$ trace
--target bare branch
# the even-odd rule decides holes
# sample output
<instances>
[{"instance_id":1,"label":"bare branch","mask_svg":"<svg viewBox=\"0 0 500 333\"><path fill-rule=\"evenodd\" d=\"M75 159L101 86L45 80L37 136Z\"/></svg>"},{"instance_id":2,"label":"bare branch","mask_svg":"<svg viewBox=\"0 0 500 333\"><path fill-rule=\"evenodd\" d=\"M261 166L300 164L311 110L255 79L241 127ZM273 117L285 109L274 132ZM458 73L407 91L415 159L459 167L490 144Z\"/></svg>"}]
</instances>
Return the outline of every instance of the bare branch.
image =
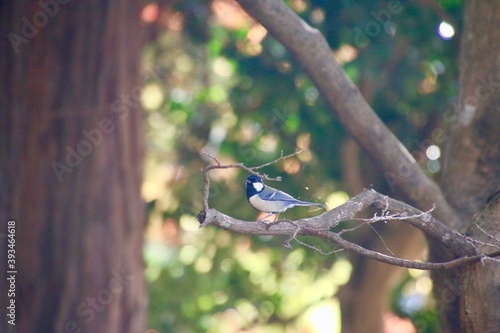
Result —
<instances>
[{"instance_id":1,"label":"bare branch","mask_svg":"<svg viewBox=\"0 0 500 333\"><path fill-rule=\"evenodd\" d=\"M215 162L215 164L211 164L199 170L204 174L204 180L205 182L204 191L203 208L206 212L209 208L208 201L209 197L210 185L210 180L208 176L208 171L215 169L219 169L238 168L263 178L267 180L276 181L281 181L281 177L277 177L273 178L265 174L261 174L255 171L262 168L276 163L280 161L297 155L303 152L305 150L300 150L294 153L284 156L282 150L279 158L271 162L266 163L258 166L252 167L246 167L243 163L227 164L221 164L219 160L214 156L202 149L201 153L209 158Z\"/></svg>"},{"instance_id":2,"label":"bare branch","mask_svg":"<svg viewBox=\"0 0 500 333\"><path fill-rule=\"evenodd\" d=\"M283 220L270 224L261 222L253 223L235 219L209 207L208 200L210 189L210 180L208 174L211 170L218 169L239 168L258 175L254 170L271 164L267 163L257 167L247 167L241 163L223 165L214 156L204 153L216 163L201 169L205 179L205 195L203 203L204 210L197 216L201 226L214 225L234 232L255 235L285 235L289 237L284 246L291 246L290 242L294 240L303 245L322 253L322 251L297 239L297 235L313 236L325 239L338 245L342 249L353 251L357 253L382 262L403 267L419 269L450 269L466 263L482 260L487 257L491 258L500 255L500 251L489 255L479 253L472 242L465 237L438 221L430 214L433 209L423 212L407 204L381 194L372 189L366 190L339 206L318 216L296 221ZM342 231L335 233L330 230L342 221L353 220L360 220L368 224L383 220L391 219L409 223L447 247L458 259L442 263L427 263L403 259L369 250L346 240L341 237ZM356 219L355 214L371 206L381 209L380 215L376 214L372 219ZM285 156L281 155L274 163L300 153L300 152Z\"/></svg>"},{"instance_id":3,"label":"bare branch","mask_svg":"<svg viewBox=\"0 0 500 333\"><path fill-rule=\"evenodd\" d=\"M422 211L406 203L388 197L384 197L374 202L373 205L377 208L385 209L388 203L391 211L398 213L401 218L407 217L404 221L421 230L428 236L435 239L447 247L456 255L464 254L469 255L477 253L477 251L471 243L463 237L456 237L456 233L455 231L439 221L430 214Z\"/></svg>"},{"instance_id":4,"label":"bare branch","mask_svg":"<svg viewBox=\"0 0 500 333\"><path fill-rule=\"evenodd\" d=\"M260 222L249 222L236 219L221 213L214 209L210 209L201 213L198 217L201 223L201 227L212 225L220 227L230 231L244 234L259 235L289 236L288 243L298 235L313 236L328 240L338 245L343 249L352 251L362 255L384 263L404 267L424 270L451 269L467 263L476 262L488 257L492 258L500 255L500 251L488 255L480 254L472 256L464 256L451 261L440 263L432 263L409 260L383 254L367 249L343 239L340 235L324 228L322 221L329 220L332 216L337 217L347 216L354 211L352 208L359 205L361 207L365 205L357 199L374 190L368 190L353 198L355 204L347 203L328 212L320 216L299 220L292 223L286 223L290 221L281 221L269 227L264 223ZM331 216L325 217L329 213Z\"/></svg>"},{"instance_id":5,"label":"bare branch","mask_svg":"<svg viewBox=\"0 0 500 333\"><path fill-rule=\"evenodd\" d=\"M277 159L273 161L263 164L259 166L254 167L250 168L253 170L257 170L262 168L276 163L280 161L297 155L305 151L305 149L302 149L286 156L283 156L283 151L281 151L281 153L280 158Z\"/></svg>"},{"instance_id":6,"label":"bare branch","mask_svg":"<svg viewBox=\"0 0 500 333\"><path fill-rule=\"evenodd\" d=\"M239 168L246 171L250 173L258 176L267 180L276 181L281 181L281 177L277 177L273 178L265 174L261 174L255 171L262 168L276 163L282 160L284 160L297 155L305 151L306 150L302 149L291 154L284 156L282 150L279 158L275 160L258 166L252 167L248 167L241 163L232 164L228 164L222 165L218 159L212 155L203 150L200 152L204 155L208 157L213 160L216 164L210 165L200 170L201 172L205 172L216 169Z\"/></svg>"}]
</instances>

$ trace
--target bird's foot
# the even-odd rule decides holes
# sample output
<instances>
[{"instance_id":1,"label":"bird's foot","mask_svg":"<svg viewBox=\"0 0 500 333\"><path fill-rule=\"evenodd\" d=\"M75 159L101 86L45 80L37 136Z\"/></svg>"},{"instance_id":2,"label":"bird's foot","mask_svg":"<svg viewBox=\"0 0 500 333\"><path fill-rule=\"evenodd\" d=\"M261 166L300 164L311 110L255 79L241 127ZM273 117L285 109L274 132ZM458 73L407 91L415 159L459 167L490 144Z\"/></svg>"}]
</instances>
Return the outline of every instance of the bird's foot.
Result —
<instances>
[{"instance_id":1,"label":"bird's foot","mask_svg":"<svg viewBox=\"0 0 500 333\"><path fill-rule=\"evenodd\" d=\"M264 225L266 229L267 231L271 225L272 226L275 222L271 222L271 221L266 219L266 218L262 219L257 222L260 223Z\"/></svg>"},{"instance_id":2,"label":"bird's foot","mask_svg":"<svg viewBox=\"0 0 500 333\"><path fill-rule=\"evenodd\" d=\"M264 224L267 231L269 228L275 225L279 224L285 220L277 220L270 222L272 221L266 220L260 220L259 222Z\"/></svg>"}]
</instances>

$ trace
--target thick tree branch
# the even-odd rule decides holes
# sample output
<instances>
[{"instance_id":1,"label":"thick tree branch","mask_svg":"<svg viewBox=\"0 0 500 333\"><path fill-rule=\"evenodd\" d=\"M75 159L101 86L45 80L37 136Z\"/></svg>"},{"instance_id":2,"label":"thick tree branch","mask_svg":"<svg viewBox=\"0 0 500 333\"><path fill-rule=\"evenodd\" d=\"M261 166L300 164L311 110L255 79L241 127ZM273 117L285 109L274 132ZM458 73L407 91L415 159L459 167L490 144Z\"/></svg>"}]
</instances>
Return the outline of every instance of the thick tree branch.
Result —
<instances>
[{"instance_id":1,"label":"thick tree branch","mask_svg":"<svg viewBox=\"0 0 500 333\"><path fill-rule=\"evenodd\" d=\"M255 170L263 166L247 167L240 163L223 165L214 157L206 153L216 164L209 165L201 170L205 178L205 195L203 205L204 209L198 216L201 226L214 225L234 232L255 235L283 235L290 236L287 244L298 235L312 236L328 240L346 250L353 251L357 253L382 262L403 267L419 269L450 269L466 263L477 261L487 257L491 258L500 255L500 250L488 255L480 254L469 239L451 229L431 216L430 212L423 212L407 204L385 196L372 189L366 190L355 196L345 203L318 216L296 221L284 220L269 224L262 222L248 222L235 219L209 207L208 202L210 187L208 172L215 169L240 168L256 175ZM337 233L330 230L342 221L355 219L356 214L371 206L381 209L381 213L370 219L361 219L371 223L384 220L393 219L409 223L448 248L458 259L440 263L426 263L398 258L369 250L346 240L341 237L342 231ZM275 162L297 154L297 153L283 157L283 153Z\"/></svg>"},{"instance_id":2,"label":"thick tree branch","mask_svg":"<svg viewBox=\"0 0 500 333\"><path fill-rule=\"evenodd\" d=\"M426 270L451 269L467 263L476 262L488 257L492 258L500 255L500 250L488 255L480 254L469 256L463 256L451 261L440 263L421 262L399 258L387 255L364 248L356 244L343 239L339 234L328 230L328 225L332 224L335 225L351 216L361 208L366 208L369 204L370 200L366 201L367 197L381 195L372 190L368 190L351 199L347 203L319 216L295 221L281 220L277 223L270 225L263 222L251 222L235 219L220 212L214 209L201 212L198 217L201 223L201 227L212 225L234 232L252 235L292 236L293 239L297 235L312 236L328 240L346 250L352 251L375 260L392 265L410 268Z\"/></svg>"},{"instance_id":3,"label":"thick tree branch","mask_svg":"<svg viewBox=\"0 0 500 333\"><path fill-rule=\"evenodd\" d=\"M414 159L396 137L383 123L364 99L358 89L348 77L336 61L327 42L318 30L311 27L305 22L280 0L238 0L243 9L247 12L266 28L278 41L284 45L306 71L340 122L347 131L373 159L384 172L385 177L392 186L396 186L404 192L416 206L423 210L436 206L435 214L438 219L456 225L458 218L447 202L440 189L431 179L426 176Z\"/></svg>"}]
</instances>

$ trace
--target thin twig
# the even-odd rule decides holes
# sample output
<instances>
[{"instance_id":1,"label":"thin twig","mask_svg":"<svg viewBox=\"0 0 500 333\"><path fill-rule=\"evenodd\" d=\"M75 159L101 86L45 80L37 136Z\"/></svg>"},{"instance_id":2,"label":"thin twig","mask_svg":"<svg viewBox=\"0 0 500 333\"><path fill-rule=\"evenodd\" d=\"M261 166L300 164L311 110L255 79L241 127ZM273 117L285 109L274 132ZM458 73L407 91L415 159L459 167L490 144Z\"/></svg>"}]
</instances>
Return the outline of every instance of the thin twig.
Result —
<instances>
[{"instance_id":1,"label":"thin twig","mask_svg":"<svg viewBox=\"0 0 500 333\"><path fill-rule=\"evenodd\" d=\"M290 237L290 238L285 241L284 246L285 247L291 249L292 247L293 246L289 243L293 240L297 238L296 237L300 230L300 227L296 226L296 229L294 233Z\"/></svg>"},{"instance_id":2,"label":"thin twig","mask_svg":"<svg viewBox=\"0 0 500 333\"><path fill-rule=\"evenodd\" d=\"M476 242L480 244L489 246L494 247L498 249L500 249L499 243L500 245L500 239L490 234L483 229L479 224L475 223L474 224L483 234L489 238L493 239L496 243L496 244L489 243L483 242L476 240L473 241Z\"/></svg>"},{"instance_id":3,"label":"thin twig","mask_svg":"<svg viewBox=\"0 0 500 333\"><path fill-rule=\"evenodd\" d=\"M302 241L295 237L294 236L294 240L298 243L319 253L323 255L330 255L339 252L343 251L345 249L339 248L335 249L331 250L333 251L325 252L314 245L310 245Z\"/></svg>"},{"instance_id":4,"label":"thin twig","mask_svg":"<svg viewBox=\"0 0 500 333\"><path fill-rule=\"evenodd\" d=\"M305 149L303 149L291 154L290 154L286 156L283 156L283 151L281 151L280 157L277 159L273 161L263 164L259 166L254 167L250 168L253 170L257 170L262 168L276 163L280 161L297 155L305 151Z\"/></svg>"},{"instance_id":5,"label":"thin twig","mask_svg":"<svg viewBox=\"0 0 500 333\"><path fill-rule=\"evenodd\" d=\"M208 174L210 170L217 169L221 169L238 168L263 178L267 180L276 181L281 181L281 177L277 177L273 178L265 174L261 174L255 171L269 165L276 163L280 161L297 155L303 152L305 150L300 150L294 153L284 156L282 150L279 158L271 162L266 163L258 166L252 167L246 167L243 163L223 164L214 156L206 151L202 149L201 152L204 155L215 162L215 164L211 164L199 170L203 173L205 182L204 191L203 206L203 210L206 211L209 209L209 203L208 205L210 186L210 180Z\"/></svg>"},{"instance_id":6,"label":"thin twig","mask_svg":"<svg viewBox=\"0 0 500 333\"><path fill-rule=\"evenodd\" d=\"M391 250L390 249L385 241L376 229L370 224L369 223L370 228L376 233L378 237L381 241L385 247L388 252L393 256L395 256L394 252Z\"/></svg>"}]
</instances>

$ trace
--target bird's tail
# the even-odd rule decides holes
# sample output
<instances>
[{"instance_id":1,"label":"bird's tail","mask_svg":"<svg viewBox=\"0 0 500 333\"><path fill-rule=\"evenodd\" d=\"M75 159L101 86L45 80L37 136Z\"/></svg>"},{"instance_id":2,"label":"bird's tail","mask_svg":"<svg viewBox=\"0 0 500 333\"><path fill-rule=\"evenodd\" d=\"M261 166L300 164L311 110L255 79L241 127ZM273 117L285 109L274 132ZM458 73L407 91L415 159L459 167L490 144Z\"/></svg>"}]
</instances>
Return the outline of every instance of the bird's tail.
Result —
<instances>
[{"instance_id":1,"label":"bird's tail","mask_svg":"<svg viewBox=\"0 0 500 333\"><path fill-rule=\"evenodd\" d=\"M325 208L325 205L323 204L309 202L303 201L297 201L299 202L294 204L297 206L316 206L321 208Z\"/></svg>"}]
</instances>

